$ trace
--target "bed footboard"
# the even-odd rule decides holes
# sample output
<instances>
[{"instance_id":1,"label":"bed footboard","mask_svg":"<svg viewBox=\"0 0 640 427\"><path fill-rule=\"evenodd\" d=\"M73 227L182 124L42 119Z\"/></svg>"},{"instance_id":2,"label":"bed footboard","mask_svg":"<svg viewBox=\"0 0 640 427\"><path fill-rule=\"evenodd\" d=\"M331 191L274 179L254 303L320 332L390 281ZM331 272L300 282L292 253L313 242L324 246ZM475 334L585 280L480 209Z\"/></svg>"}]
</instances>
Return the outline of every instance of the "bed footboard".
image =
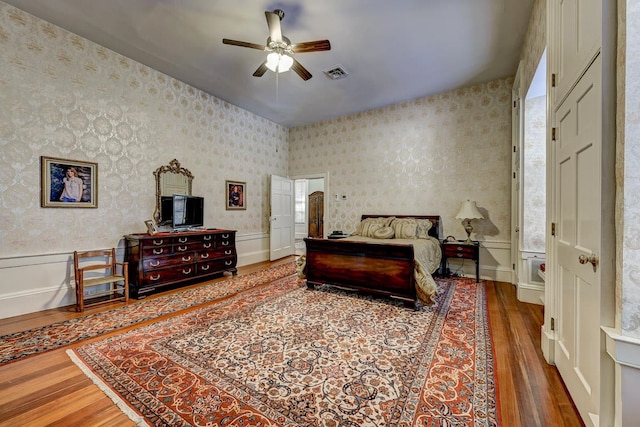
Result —
<instances>
[{"instance_id":1,"label":"bed footboard","mask_svg":"<svg viewBox=\"0 0 640 427\"><path fill-rule=\"evenodd\" d=\"M415 266L413 245L399 244L374 244L344 240L314 239L305 238L306 250L306 260L305 275L307 279L307 286L312 289L316 285L324 284L386 296L403 300L407 306L417 307L414 271Z\"/></svg>"}]
</instances>

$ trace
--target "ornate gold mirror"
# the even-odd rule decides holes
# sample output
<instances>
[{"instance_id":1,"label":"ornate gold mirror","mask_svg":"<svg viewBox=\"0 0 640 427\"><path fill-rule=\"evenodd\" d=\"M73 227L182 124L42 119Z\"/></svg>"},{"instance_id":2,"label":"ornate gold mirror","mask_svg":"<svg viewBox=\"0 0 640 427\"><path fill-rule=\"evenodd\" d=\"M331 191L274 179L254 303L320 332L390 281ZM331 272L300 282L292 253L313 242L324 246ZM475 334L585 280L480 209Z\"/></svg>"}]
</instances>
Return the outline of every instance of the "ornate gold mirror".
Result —
<instances>
[{"instance_id":1,"label":"ornate gold mirror","mask_svg":"<svg viewBox=\"0 0 640 427\"><path fill-rule=\"evenodd\" d=\"M192 195L192 181L194 177L189 170L182 167L177 159L173 159L168 165L162 166L157 169L153 172L156 182L156 205L153 217L157 224L161 218L161 196L170 196L174 194L181 194Z\"/></svg>"}]
</instances>

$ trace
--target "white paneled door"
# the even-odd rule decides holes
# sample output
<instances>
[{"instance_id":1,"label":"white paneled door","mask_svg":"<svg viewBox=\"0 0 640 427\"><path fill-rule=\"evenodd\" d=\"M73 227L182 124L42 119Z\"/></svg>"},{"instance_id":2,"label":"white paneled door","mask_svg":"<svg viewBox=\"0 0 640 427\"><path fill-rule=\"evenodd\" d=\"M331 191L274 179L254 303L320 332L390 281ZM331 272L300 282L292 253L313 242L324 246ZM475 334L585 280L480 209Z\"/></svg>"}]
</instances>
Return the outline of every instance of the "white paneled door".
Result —
<instances>
[{"instance_id":1,"label":"white paneled door","mask_svg":"<svg viewBox=\"0 0 640 427\"><path fill-rule=\"evenodd\" d=\"M271 188L270 192L271 200L270 231L270 260L273 261L295 253L294 204L294 181L290 179L274 175L271 175Z\"/></svg>"},{"instance_id":2,"label":"white paneled door","mask_svg":"<svg viewBox=\"0 0 640 427\"><path fill-rule=\"evenodd\" d=\"M557 257L556 318L557 339L555 346L555 363L586 425L597 426L600 408L602 343L600 335L601 309L601 269L599 264L603 246L601 187L602 120L601 61L598 57L556 111L555 171L556 181L555 203L557 226L555 241Z\"/></svg>"}]
</instances>

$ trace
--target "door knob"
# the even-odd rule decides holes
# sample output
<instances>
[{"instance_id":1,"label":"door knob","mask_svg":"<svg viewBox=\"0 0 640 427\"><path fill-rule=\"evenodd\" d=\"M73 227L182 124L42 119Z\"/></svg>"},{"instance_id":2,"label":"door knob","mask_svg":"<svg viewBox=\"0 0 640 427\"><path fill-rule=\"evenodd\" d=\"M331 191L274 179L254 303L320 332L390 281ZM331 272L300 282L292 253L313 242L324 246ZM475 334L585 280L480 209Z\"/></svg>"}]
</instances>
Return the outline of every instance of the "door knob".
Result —
<instances>
[{"instance_id":1,"label":"door knob","mask_svg":"<svg viewBox=\"0 0 640 427\"><path fill-rule=\"evenodd\" d=\"M578 260L580 264L585 264L589 263L592 264L594 271L595 272L597 268L598 258L595 254L591 254L590 256L582 255L579 256Z\"/></svg>"}]
</instances>

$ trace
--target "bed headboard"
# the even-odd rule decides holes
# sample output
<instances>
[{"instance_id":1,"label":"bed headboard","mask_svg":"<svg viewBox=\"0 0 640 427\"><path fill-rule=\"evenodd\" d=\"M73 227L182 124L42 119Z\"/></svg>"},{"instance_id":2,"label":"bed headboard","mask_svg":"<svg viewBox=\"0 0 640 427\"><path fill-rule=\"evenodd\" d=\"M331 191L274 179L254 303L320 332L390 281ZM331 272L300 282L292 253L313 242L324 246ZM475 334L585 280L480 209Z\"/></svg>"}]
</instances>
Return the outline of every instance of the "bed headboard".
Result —
<instances>
[{"instance_id":1,"label":"bed headboard","mask_svg":"<svg viewBox=\"0 0 640 427\"><path fill-rule=\"evenodd\" d=\"M361 219L369 218L386 217L406 218L427 219L431 220L433 225L429 231L429 235L438 239L440 234L440 215L391 215L369 214L362 214Z\"/></svg>"}]
</instances>

